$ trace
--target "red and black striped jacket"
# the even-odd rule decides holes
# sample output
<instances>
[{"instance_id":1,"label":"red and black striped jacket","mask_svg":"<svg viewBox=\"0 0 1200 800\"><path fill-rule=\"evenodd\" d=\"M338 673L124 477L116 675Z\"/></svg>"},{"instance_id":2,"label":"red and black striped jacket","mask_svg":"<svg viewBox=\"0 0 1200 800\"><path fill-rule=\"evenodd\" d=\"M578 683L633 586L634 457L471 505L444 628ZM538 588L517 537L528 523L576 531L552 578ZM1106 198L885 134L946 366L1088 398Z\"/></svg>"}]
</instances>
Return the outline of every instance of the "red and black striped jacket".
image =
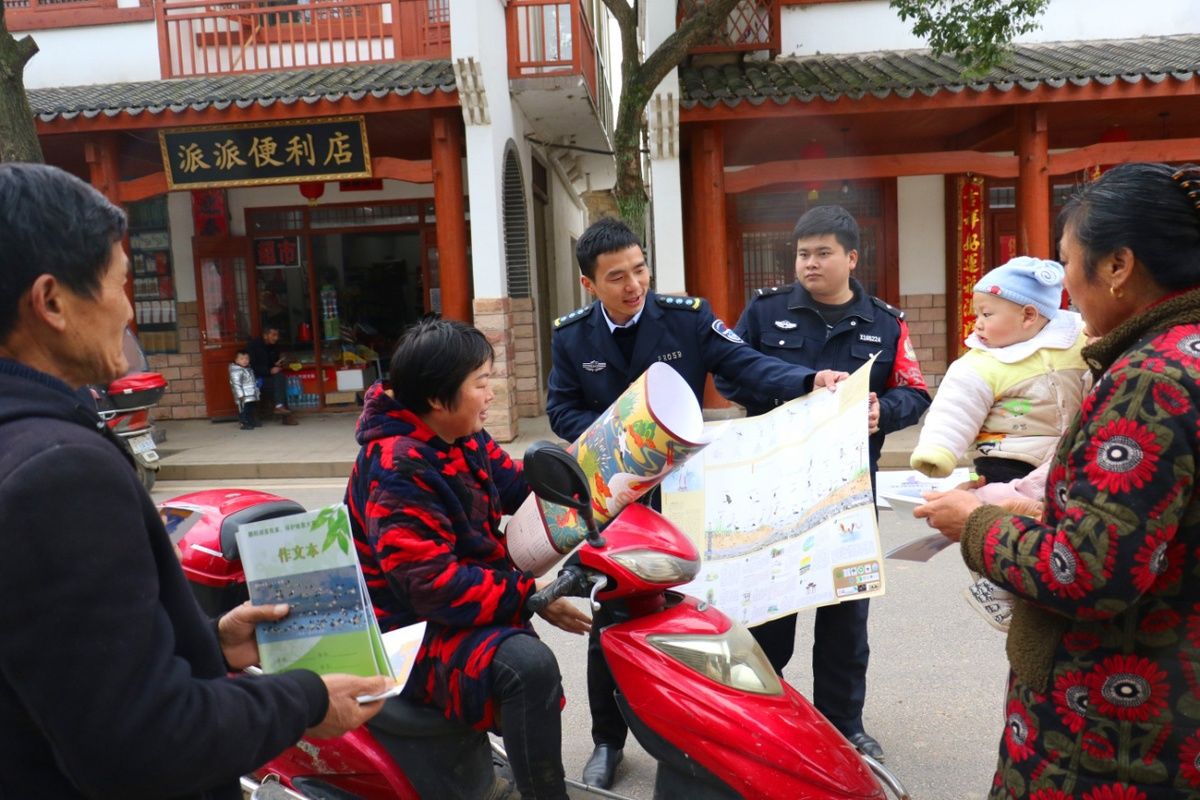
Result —
<instances>
[{"instance_id":1,"label":"red and black striped jacket","mask_svg":"<svg viewBox=\"0 0 1200 800\"><path fill-rule=\"evenodd\" d=\"M425 619L428 624L424 641L404 695L411 700L441 708L446 716L480 729L494 728L495 710L491 698L491 661L501 641L514 634L533 634L524 603L535 590L532 574L519 572L510 560L499 527L502 515L513 513L530 492L518 466L485 431L446 444L422 420L389 395L384 384L376 383L367 393L355 436L362 446L348 484L346 497L358 553L376 614L384 632Z\"/></svg>"}]
</instances>

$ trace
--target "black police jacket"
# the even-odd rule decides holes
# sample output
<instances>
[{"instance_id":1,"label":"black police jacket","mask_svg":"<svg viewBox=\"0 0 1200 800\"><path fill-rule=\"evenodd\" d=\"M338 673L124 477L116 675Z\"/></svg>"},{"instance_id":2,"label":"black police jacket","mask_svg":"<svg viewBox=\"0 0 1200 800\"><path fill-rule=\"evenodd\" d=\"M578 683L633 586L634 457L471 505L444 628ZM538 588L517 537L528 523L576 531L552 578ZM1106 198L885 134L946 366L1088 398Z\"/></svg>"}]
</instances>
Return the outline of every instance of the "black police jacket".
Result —
<instances>
[{"instance_id":1,"label":"black police jacket","mask_svg":"<svg viewBox=\"0 0 1200 800\"><path fill-rule=\"evenodd\" d=\"M599 301L553 321L552 366L549 381L547 412L553 433L570 442L575 440L625 389L656 361L663 361L680 373L699 401L703 395L706 376L711 372L737 385L753 385L768 402L788 400L809 392L815 372L806 366L795 366L767 357L748 346L715 317L706 299L663 295L649 291L639 322L630 363L623 357L603 315Z\"/></svg>"},{"instance_id":2,"label":"black police jacket","mask_svg":"<svg viewBox=\"0 0 1200 800\"><path fill-rule=\"evenodd\" d=\"M850 278L855 300L848 314L831 327L812 305L812 298L800 283L759 290L740 318L734 332L755 349L794 364L802 364L814 370L833 369L852 373L878 353L871 371L870 390L877 394L880 404L880 431L870 437L871 466L874 471L886 434L916 424L931 402L909 335L903 312L878 298L868 295L857 280ZM716 386L723 395L746 407L749 416L764 413L779 404L777 399L761 392L753 382L734 382L718 376Z\"/></svg>"}]
</instances>

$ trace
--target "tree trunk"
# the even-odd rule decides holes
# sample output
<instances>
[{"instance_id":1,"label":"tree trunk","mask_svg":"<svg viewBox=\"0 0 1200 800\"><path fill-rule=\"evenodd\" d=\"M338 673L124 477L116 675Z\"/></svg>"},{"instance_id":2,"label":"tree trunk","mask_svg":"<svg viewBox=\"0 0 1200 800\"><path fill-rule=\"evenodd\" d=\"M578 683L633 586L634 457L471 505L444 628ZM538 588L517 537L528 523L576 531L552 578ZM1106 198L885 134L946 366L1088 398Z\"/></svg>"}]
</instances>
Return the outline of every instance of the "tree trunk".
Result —
<instances>
[{"instance_id":1,"label":"tree trunk","mask_svg":"<svg viewBox=\"0 0 1200 800\"><path fill-rule=\"evenodd\" d=\"M638 18L637 11L624 0L602 0L617 22L622 42L622 82L614 135L614 152L616 171L616 181L613 192L622 218L639 236L644 236L648 200L642 169L642 135L645 108L654 90L667 74L681 63L692 46L708 37L725 22L737 0L713 0L685 21L643 61L639 57Z\"/></svg>"},{"instance_id":2,"label":"tree trunk","mask_svg":"<svg viewBox=\"0 0 1200 800\"><path fill-rule=\"evenodd\" d=\"M0 162L40 162L44 160L37 134L33 114L29 105L23 82L24 65L39 51L32 37L26 36L19 40L15 39L8 30L4 16L4 4L0 1Z\"/></svg>"}]
</instances>

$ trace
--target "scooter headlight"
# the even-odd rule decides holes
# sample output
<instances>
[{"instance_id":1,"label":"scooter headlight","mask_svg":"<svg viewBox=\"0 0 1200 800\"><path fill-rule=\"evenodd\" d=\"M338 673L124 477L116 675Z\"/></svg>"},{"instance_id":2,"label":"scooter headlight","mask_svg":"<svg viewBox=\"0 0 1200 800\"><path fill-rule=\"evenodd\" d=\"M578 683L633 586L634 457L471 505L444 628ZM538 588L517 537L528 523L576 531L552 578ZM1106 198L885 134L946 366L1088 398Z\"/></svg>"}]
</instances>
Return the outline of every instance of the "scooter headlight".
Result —
<instances>
[{"instance_id":1,"label":"scooter headlight","mask_svg":"<svg viewBox=\"0 0 1200 800\"><path fill-rule=\"evenodd\" d=\"M780 695L784 691L778 677L762 650L747 629L734 622L726 633L715 636L683 635L651 635L646 638L656 648L673 659L717 682L735 689L765 695Z\"/></svg>"},{"instance_id":2,"label":"scooter headlight","mask_svg":"<svg viewBox=\"0 0 1200 800\"><path fill-rule=\"evenodd\" d=\"M699 560L683 559L661 552L649 550L632 550L610 555L613 560L646 581L669 585L678 585L689 582L694 578L700 567Z\"/></svg>"}]
</instances>

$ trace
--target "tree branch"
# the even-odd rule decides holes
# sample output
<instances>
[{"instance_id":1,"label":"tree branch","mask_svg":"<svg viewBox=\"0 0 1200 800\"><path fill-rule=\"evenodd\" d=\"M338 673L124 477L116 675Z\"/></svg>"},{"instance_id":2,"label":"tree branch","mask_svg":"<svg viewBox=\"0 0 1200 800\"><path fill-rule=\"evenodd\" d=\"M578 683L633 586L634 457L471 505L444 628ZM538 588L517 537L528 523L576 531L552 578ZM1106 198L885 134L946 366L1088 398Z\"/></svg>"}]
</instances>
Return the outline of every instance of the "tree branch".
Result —
<instances>
[{"instance_id":1,"label":"tree branch","mask_svg":"<svg viewBox=\"0 0 1200 800\"><path fill-rule=\"evenodd\" d=\"M723 24L739 0L711 0L700 10L687 19L648 56L639 69L637 79L651 91L660 83L665 76L681 62L688 50Z\"/></svg>"}]
</instances>

